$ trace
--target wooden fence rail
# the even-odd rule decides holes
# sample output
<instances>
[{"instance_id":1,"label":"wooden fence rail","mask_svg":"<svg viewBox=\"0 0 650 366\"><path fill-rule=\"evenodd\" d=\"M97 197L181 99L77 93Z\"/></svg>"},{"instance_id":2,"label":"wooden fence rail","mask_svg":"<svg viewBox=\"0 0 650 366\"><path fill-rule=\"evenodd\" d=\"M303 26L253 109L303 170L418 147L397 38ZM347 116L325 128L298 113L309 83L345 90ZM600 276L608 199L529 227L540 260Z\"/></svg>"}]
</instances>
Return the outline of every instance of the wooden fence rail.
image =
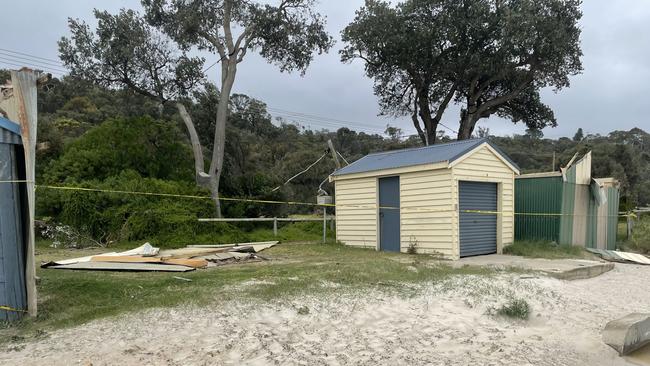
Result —
<instances>
[{"instance_id":1,"label":"wooden fence rail","mask_svg":"<svg viewBox=\"0 0 650 366\"><path fill-rule=\"evenodd\" d=\"M325 216L322 218L252 218L214 218L198 219L199 222L273 222L273 228L274 236L278 236L278 222L323 222L323 242L326 242L327 226L328 220L332 226L336 219L333 215L329 217ZM333 226L329 229L333 230Z\"/></svg>"}]
</instances>

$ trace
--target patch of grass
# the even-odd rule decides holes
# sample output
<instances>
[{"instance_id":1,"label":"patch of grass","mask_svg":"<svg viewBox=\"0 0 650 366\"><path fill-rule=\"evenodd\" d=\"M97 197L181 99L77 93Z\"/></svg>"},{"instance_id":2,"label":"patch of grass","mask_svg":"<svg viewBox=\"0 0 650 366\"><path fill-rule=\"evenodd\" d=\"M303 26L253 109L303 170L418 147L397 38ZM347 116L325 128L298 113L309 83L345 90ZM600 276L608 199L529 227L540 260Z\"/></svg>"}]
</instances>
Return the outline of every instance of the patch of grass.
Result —
<instances>
[{"instance_id":1,"label":"patch of grass","mask_svg":"<svg viewBox=\"0 0 650 366\"><path fill-rule=\"evenodd\" d=\"M281 244L265 251L261 255L271 260L199 270L181 274L193 282L183 281L173 278L179 274L145 272L139 273L113 272L73 271L46 269L38 269L39 316L0 330L0 339L10 340L12 336L31 337L53 329L78 325L95 319L152 308L186 305L215 306L224 301L245 299L264 301L311 294L333 295L345 291L358 291L370 288L378 288L398 294L413 294L413 284L440 281L458 274L470 274L491 275L494 271L480 268L468 267L455 269L439 264L432 256L379 252L372 250L348 247L332 242L326 244ZM37 248L37 262L84 256L106 252L107 248L87 249L51 249L46 242L40 242ZM121 243L114 248L132 248L142 243ZM408 270L411 266L418 270Z\"/></svg>"},{"instance_id":2,"label":"patch of grass","mask_svg":"<svg viewBox=\"0 0 650 366\"><path fill-rule=\"evenodd\" d=\"M593 258L593 256L583 248L578 246L564 245L559 245L555 243L543 241L518 241L504 248L504 254L514 255L533 258L560 259L567 258L573 258L586 259Z\"/></svg>"},{"instance_id":3,"label":"patch of grass","mask_svg":"<svg viewBox=\"0 0 650 366\"><path fill-rule=\"evenodd\" d=\"M525 299L510 299L508 302L496 310L496 314L503 316L515 319L526 320L530 317L531 310L530 306Z\"/></svg>"}]
</instances>

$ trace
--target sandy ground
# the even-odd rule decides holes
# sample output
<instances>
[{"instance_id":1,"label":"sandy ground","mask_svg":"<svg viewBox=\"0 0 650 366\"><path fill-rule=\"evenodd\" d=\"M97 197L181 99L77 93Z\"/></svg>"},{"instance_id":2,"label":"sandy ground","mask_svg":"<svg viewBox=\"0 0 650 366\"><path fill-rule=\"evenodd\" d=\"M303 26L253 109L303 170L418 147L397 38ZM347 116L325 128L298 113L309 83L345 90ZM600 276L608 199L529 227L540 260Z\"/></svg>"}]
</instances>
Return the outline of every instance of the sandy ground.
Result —
<instances>
[{"instance_id":1,"label":"sandy ground","mask_svg":"<svg viewBox=\"0 0 650 366\"><path fill-rule=\"evenodd\" d=\"M601 342L601 331L606 322L633 312L650 312L650 267L617 264L615 269L597 278L569 282L548 278L509 274L490 279L471 276L456 277L443 283L424 285L413 295L391 296L380 290L370 290L361 294L341 293L336 296L316 296L264 304L231 303L217 308L152 310L120 317L96 321L74 328L57 331L42 339L27 343L5 345L0 352L0 364L9 365L373 365L628 365L615 351ZM517 322L490 315L490 309L500 304L507 295L524 298L532 305L533 315L529 321ZM247 286L266 286L268 282L251 280ZM323 287L337 287L336 283L323 283Z\"/></svg>"}]
</instances>

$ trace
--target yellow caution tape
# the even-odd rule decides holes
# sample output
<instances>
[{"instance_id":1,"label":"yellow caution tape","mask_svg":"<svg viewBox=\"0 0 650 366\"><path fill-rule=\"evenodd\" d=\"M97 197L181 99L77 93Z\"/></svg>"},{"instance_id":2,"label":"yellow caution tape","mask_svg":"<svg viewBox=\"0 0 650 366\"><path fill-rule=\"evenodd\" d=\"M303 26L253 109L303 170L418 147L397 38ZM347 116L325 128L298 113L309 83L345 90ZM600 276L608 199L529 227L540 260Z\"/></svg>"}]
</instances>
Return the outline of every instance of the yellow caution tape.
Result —
<instances>
[{"instance_id":1,"label":"yellow caution tape","mask_svg":"<svg viewBox=\"0 0 650 366\"><path fill-rule=\"evenodd\" d=\"M219 201L242 202L268 204L279 204L299 206L324 207L340 207L357 208L380 209L400 209L404 211L417 211L430 213L439 212L456 212L452 209L440 210L420 207L414 208L404 208L388 206L366 205L340 204L325 204L291 201L267 200L239 198L219 197ZM65 186L37 185L36 189L50 189L55 190L78 191L120 194L125 194L175 198L182 198L208 200L212 200L210 196L198 195L175 194L135 191L129 191ZM586 216L590 217L598 215L586 215L553 213L522 213L507 211L469 210L458 210L458 212L465 213L490 214L494 215L509 214L528 216ZM614 215L601 215L600 217L615 217ZM616 217L626 217L631 215L617 215Z\"/></svg>"},{"instance_id":2,"label":"yellow caution tape","mask_svg":"<svg viewBox=\"0 0 650 366\"><path fill-rule=\"evenodd\" d=\"M6 306L0 306L0 310L10 311L14 312L27 313L27 311L25 310L17 309Z\"/></svg>"}]
</instances>

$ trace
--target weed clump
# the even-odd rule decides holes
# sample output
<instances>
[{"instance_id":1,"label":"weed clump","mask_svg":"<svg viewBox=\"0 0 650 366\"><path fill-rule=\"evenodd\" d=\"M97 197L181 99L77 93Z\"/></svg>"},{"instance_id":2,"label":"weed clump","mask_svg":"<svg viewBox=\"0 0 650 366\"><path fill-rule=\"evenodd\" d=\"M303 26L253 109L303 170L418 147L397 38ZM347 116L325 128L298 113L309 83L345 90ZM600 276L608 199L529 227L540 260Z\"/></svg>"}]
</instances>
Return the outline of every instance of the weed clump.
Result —
<instances>
[{"instance_id":1,"label":"weed clump","mask_svg":"<svg viewBox=\"0 0 650 366\"><path fill-rule=\"evenodd\" d=\"M531 311L530 305L528 304L526 300L520 299L511 299L496 310L497 315L503 316L516 319L525 320L529 318Z\"/></svg>"}]
</instances>

